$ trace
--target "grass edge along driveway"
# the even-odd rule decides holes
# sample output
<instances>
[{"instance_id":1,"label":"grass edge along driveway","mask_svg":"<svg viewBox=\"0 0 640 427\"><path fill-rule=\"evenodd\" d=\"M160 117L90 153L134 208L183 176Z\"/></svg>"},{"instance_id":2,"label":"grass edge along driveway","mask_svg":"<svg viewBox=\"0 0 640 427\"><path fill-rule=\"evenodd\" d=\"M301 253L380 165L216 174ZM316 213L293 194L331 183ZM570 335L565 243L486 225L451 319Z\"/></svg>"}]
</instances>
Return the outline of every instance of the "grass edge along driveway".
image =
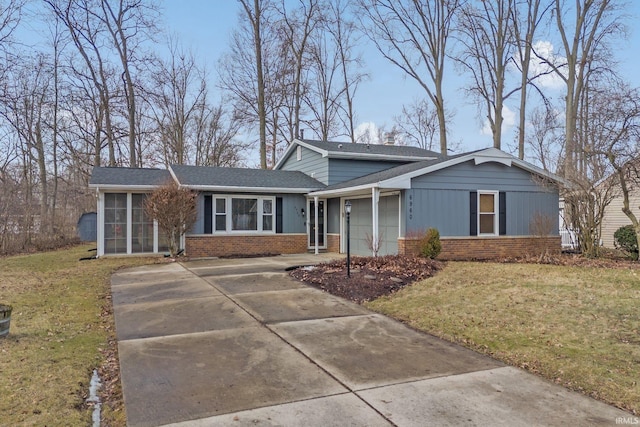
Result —
<instances>
[{"instance_id":1,"label":"grass edge along driveway","mask_svg":"<svg viewBox=\"0 0 640 427\"><path fill-rule=\"evenodd\" d=\"M554 382L635 413L640 413L640 288L640 268L594 268L525 264L451 262L436 276L407 287L396 293L365 304L370 309L396 318L415 328L451 341L457 342L510 364L538 374Z\"/></svg>"},{"instance_id":2,"label":"grass edge along driveway","mask_svg":"<svg viewBox=\"0 0 640 427\"><path fill-rule=\"evenodd\" d=\"M92 370L106 363L104 351L114 330L110 299L110 275L119 268L159 262L160 258L107 258L79 262L80 257L92 256L88 250L96 245L82 245L73 248L27 255L0 258L0 303L13 305L10 333L5 339L0 338L0 425L45 425L50 426L91 425L91 409L84 404L88 389ZM125 415L120 407L110 414L110 405L103 405L103 411L113 421L106 424L125 425Z\"/></svg>"}]
</instances>

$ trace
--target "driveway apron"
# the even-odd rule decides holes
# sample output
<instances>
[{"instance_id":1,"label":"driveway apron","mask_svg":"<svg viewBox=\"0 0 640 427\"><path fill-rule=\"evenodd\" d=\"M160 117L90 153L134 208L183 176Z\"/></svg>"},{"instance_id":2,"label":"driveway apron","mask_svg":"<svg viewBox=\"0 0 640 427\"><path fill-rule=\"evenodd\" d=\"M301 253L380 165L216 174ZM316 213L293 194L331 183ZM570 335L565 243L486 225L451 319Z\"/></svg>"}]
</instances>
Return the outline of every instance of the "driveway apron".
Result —
<instances>
[{"instance_id":1,"label":"driveway apron","mask_svg":"<svg viewBox=\"0 0 640 427\"><path fill-rule=\"evenodd\" d=\"M519 426L542 425L615 425L618 419L629 419L630 414L563 388L469 350L409 328L403 324L291 279L285 271L287 267L313 264L331 259L329 255L302 254L265 258L206 260L140 267L115 273L111 279L123 392L129 426L302 426L349 426L500 425Z\"/></svg>"}]
</instances>

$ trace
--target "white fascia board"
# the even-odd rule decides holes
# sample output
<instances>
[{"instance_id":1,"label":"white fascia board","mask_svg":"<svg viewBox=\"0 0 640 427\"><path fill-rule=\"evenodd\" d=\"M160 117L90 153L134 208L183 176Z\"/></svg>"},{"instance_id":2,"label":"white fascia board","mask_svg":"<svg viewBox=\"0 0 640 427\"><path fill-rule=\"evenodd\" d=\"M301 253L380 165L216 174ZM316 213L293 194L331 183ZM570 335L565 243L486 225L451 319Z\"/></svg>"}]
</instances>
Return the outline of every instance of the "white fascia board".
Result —
<instances>
[{"instance_id":1,"label":"white fascia board","mask_svg":"<svg viewBox=\"0 0 640 427\"><path fill-rule=\"evenodd\" d=\"M341 188L332 190L322 190L308 193L310 197L317 196L317 197L330 196L336 196L336 197L340 196L347 195L357 192L366 190L370 190L371 188L376 187L378 183L374 183L368 184L358 186L348 187Z\"/></svg>"},{"instance_id":2,"label":"white fascia board","mask_svg":"<svg viewBox=\"0 0 640 427\"><path fill-rule=\"evenodd\" d=\"M172 165L169 165L168 170L173 180L177 183L179 187L182 186L182 185L176 175L174 171L171 166Z\"/></svg>"},{"instance_id":3,"label":"white fascia board","mask_svg":"<svg viewBox=\"0 0 640 427\"><path fill-rule=\"evenodd\" d=\"M96 188L97 192L117 191L121 192L144 191L151 191L155 190L161 186L157 185L126 185L128 186L120 185L113 185L93 184L89 184L89 188Z\"/></svg>"},{"instance_id":4,"label":"white fascia board","mask_svg":"<svg viewBox=\"0 0 640 427\"><path fill-rule=\"evenodd\" d=\"M252 187L230 186L218 186L196 185L182 185L182 187L198 191L221 192L251 193L259 193L272 194L276 193L295 194L306 194L314 190L314 189L276 187Z\"/></svg>"},{"instance_id":5,"label":"white fascia board","mask_svg":"<svg viewBox=\"0 0 640 427\"><path fill-rule=\"evenodd\" d=\"M400 155L391 155L377 154L363 153L341 152L332 151L328 153L329 158L336 159L347 159L351 160L356 159L377 159L381 160L402 161L420 161L433 160L437 157L404 156Z\"/></svg>"}]
</instances>

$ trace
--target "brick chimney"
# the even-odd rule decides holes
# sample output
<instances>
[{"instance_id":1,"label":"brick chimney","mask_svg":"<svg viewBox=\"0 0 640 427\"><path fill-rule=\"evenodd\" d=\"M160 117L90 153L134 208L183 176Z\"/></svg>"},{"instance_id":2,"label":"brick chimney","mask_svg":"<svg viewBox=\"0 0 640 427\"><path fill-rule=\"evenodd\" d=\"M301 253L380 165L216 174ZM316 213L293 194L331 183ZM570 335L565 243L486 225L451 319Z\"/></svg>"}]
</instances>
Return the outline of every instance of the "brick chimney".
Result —
<instances>
[{"instance_id":1,"label":"brick chimney","mask_svg":"<svg viewBox=\"0 0 640 427\"><path fill-rule=\"evenodd\" d=\"M394 135L390 133L386 133L385 136L384 141L384 145L395 145L395 137Z\"/></svg>"}]
</instances>

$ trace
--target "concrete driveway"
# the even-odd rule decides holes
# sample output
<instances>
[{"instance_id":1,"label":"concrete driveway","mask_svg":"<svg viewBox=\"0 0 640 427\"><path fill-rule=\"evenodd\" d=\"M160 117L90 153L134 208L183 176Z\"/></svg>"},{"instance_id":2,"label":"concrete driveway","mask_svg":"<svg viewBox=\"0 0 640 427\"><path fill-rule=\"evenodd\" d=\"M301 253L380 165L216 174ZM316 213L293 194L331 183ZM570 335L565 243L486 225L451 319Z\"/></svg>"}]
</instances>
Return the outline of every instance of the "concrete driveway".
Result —
<instances>
[{"instance_id":1,"label":"concrete driveway","mask_svg":"<svg viewBox=\"0 0 640 427\"><path fill-rule=\"evenodd\" d=\"M543 425L616 425L617 417L631 417L628 413L565 389L474 352L411 329L398 322L292 280L285 271L288 266L313 264L330 258L326 255L304 255L261 258L198 261L141 267L116 273L111 280L124 397L129 426L354 426L497 425L520 426Z\"/></svg>"}]
</instances>

